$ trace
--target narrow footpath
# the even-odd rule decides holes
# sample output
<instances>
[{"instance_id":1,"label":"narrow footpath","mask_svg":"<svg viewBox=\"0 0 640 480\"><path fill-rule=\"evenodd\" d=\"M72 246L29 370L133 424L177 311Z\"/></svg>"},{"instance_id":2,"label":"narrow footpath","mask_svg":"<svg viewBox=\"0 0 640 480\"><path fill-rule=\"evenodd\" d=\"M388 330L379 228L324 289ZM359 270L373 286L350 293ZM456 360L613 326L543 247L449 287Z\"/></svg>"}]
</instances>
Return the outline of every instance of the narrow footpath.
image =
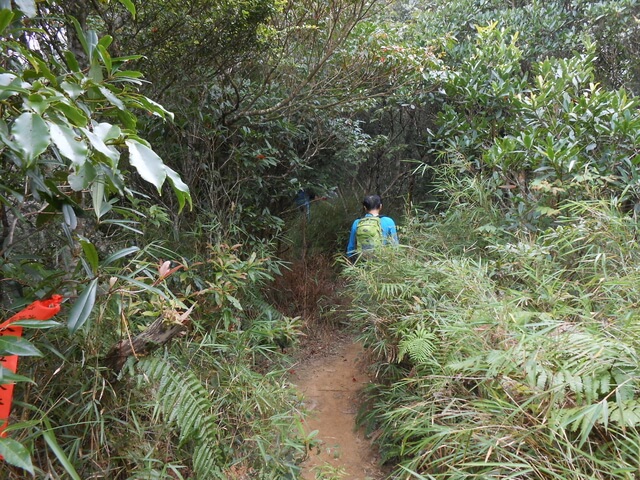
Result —
<instances>
[{"instance_id":1,"label":"narrow footpath","mask_svg":"<svg viewBox=\"0 0 640 480\"><path fill-rule=\"evenodd\" d=\"M292 381L304 395L306 408L311 412L306 421L307 432L318 430L317 438L320 442L319 448L313 450L303 465L302 480L312 480L326 478L356 480L380 480L386 478L377 465L378 459L371 445L362 432L355 430L355 418L357 411L358 392L369 380L362 367L363 350L360 344L355 343L349 338L336 338L329 346L319 347L320 351L315 351L295 367Z\"/></svg>"}]
</instances>

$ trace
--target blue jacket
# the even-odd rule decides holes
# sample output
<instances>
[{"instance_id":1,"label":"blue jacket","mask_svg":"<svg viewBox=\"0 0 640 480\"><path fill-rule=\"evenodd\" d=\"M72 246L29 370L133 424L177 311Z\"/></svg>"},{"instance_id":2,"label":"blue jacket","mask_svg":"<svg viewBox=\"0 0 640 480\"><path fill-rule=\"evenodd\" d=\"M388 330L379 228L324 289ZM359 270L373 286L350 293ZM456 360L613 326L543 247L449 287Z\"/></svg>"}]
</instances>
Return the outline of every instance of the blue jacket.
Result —
<instances>
[{"instance_id":1,"label":"blue jacket","mask_svg":"<svg viewBox=\"0 0 640 480\"><path fill-rule=\"evenodd\" d=\"M400 242L398 240L396 226L394 222L390 217L380 216L380 222L383 233L383 243L396 245ZM356 234L357 226L360 220L361 219L356 219L353 223L351 229L350 236L346 252L349 258L356 254ZM365 216L366 218L374 215L367 213Z\"/></svg>"}]
</instances>

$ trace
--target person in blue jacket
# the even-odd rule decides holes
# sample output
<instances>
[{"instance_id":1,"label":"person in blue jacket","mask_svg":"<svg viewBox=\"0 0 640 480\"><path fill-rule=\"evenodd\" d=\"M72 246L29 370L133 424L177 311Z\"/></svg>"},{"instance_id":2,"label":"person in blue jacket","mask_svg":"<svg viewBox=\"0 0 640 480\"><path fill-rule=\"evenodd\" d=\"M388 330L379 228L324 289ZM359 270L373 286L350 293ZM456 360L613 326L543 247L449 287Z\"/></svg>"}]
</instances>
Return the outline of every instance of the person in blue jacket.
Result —
<instances>
[{"instance_id":1,"label":"person in blue jacket","mask_svg":"<svg viewBox=\"0 0 640 480\"><path fill-rule=\"evenodd\" d=\"M380 218L380 224L382 231L382 237L383 245L395 245L399 244L395 222L389 217L379 215L382 208L382 198L378 195L368 195L364 197L363 204L365 212L364 218L372 216L376 216ZM358 252L358 247L356 239L356 235L358 224L361 219L356 219L352 224L349 241L347 247L347 257L352 260L355 258Z\"/></svg>"},{"instance_id":2,"label":"person in blue jacket","mask_svg":"<svg viewBox=\"0 0 640 480\"><path fill-rule=\"evenodd\" d=\"M295 198L296 207L297 206L301 213L305 214L308 221L310 217L311 194L305 189L300 189L297 194Z\"/></svg>"}]
</instances>

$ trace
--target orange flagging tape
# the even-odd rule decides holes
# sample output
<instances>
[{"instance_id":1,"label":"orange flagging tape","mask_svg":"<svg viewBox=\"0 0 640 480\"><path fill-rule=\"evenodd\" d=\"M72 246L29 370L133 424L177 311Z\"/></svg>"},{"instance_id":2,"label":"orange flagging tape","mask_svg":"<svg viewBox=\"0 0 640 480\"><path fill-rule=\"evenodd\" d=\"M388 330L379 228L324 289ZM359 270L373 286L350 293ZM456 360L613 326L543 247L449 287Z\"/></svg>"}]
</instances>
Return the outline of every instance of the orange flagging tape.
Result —
<instances>
[{"instance_id":1,"label":"orange flagging tape","mask_svg":"<svg viewBox=\"0 0 640 480\"><path fill-rule=\"evenodd\" d=\"M0 325L0 336L13 336L22 337L23 328L20 326L9 326L15 321L28 319L47 320L51 318L59 312L61 307L60 305L63 299L62 295L53 295L48 299L35 301ZM8 424L13 394L14 383L7 383L5 384L0 384L0 437L6 437L6 430ZM17 371L18 355L8 355L6 356L0 356L0 365L14 373Z\"/></svg>"}]
</instances>

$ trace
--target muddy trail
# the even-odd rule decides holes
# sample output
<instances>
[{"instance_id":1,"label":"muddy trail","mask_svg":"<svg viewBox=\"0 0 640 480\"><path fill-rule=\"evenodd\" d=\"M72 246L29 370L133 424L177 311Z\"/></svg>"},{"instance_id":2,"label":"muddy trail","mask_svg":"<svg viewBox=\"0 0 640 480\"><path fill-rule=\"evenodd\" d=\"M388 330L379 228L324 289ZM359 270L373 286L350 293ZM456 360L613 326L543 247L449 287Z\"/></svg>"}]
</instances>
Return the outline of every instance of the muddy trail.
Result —
<instances>
[{"instance_id":1,"label":"muddy trail","mask_svg":"<svg viewBox=\"0 0 640 480\"><path fill-rule=\"evenodd\" d=\"M337 334L330 342L307 349L306 354L294 368L292 381L303 394L306 407L310 412L305 422L307 432L318 431L319 446L311 451L303 465L302 480L312 480L326 478L336 478L352 480L380 480L387 477L378 466L378 458L371 444L362 431L356 431L355 420L358 407L358 393L369 380L364 370L363 353L362 345L354 342L351 337Z\"/></svg>"}]
</instances>

